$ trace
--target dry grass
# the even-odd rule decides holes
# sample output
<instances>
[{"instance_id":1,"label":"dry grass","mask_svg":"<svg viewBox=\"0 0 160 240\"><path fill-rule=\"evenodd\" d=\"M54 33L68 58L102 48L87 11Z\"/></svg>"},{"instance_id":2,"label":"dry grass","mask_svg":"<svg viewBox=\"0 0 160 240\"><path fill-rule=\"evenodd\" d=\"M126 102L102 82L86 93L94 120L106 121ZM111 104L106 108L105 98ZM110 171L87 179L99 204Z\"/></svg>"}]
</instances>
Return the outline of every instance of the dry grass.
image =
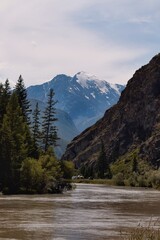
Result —
<instances>
[{"instance_id":1,"label":"dry grass","mask_svg":"<svg viewBox=\"0 0 160 240\"><path fill-rule=\"evenodd\" d=\"M121 233L122 239L125 240L160 240L160 222L158 219L156 222L152 223L152 221L150 221L147 227L142 226L140 225L136 228L129 232L127 232L124 234Z\"/></svg>"}]
</instances>

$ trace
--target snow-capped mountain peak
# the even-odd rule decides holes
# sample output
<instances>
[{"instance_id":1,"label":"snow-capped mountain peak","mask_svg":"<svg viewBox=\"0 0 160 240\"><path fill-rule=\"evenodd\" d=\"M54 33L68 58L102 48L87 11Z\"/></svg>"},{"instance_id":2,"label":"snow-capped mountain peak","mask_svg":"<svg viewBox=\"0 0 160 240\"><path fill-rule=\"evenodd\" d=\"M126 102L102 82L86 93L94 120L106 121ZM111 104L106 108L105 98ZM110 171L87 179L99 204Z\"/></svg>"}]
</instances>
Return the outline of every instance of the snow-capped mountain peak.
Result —
<instances>
[{"instance_id":1,"label":"snow-capped mountain peak","mask_svg":"<svg viewBox=\"0 0 160 240\"><path fill-rule=\"evenodd\" d=\"M62 74L55 77L50 81L41 85L32 86L27 89L28 93L28 97L31 99L36 99L41 101L45 103L47 100L48 93L50 88L53 88L55 92L55 100L58 100L56 107L66 112L70 115L79 131L81 131L92 124L97 120L104 114L105 110L109 108L118 101L121 92L124 88L124 86L115 84L111 84L104 80L100 80L99 78L95 76L82 71L78 73L72 77Z\"/></svg>"},{"instance_id":2,"label":"snow-capped mountain peak","mask_svg":"<svg viewBox=\"0 0 160 240\"><path fill-rule=\"evenodd\" d=\"M104 94L108 93L111 89L114 89L117 93L119 96L121 93L121 89L118 87L121 85L110 83L109 84L106 80L102 80L97 77L94 75L92 75L83 71L79 72L73 77L75 78L77 83L78 83L84 88L95 88L99 89L99 91L103 94L104 92Z\"/></svg>"},{"instance_id":3,"label":"snow-capped mountain peak","mask_svg":"<svg viewBox=\"0 0 160 240\"><path fill-rule=\"evenodd\" d=\"M90 81L98 82L98 78L95 76L87 73L83 71L79 72L75 75L76 80L82 87L86 87L87 88Z\"/></svg>"}]
</instances>

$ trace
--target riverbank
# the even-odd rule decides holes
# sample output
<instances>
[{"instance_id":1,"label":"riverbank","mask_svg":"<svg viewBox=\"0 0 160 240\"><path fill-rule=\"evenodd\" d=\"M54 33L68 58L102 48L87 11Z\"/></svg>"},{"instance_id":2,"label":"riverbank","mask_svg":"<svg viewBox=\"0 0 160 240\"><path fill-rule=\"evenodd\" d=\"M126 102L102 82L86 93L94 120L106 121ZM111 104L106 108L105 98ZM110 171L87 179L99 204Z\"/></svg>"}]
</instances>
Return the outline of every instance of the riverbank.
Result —
<instances>
[{"instance_id":1,"label":"riverbank","mask_svg":"<svg viewBox=\"0 0 160 240\"><path fill-rule=\"evenodd\" d=\"M147 240L145 239L152 240L160 240L160 222L158 218L157 221L153 222L152 223L152 219L151 219L148 224L148 226L143 226L140 224L139 223L138 227L128 231L124 233L121 233L122 240Z\"/></svg>"},{"instance_id":2,"label":"riverbank","mask_svg":"<svg viewBox=\"0 0 160 240\"><path fill-rule=\"evenodd\" d=\"M102 184L110 186L114 185L113 186L115 185L113 179L75 179L71 181L73 182L71 183L76 183L91 184Z\"/></svg>"},{"instance_id":3,"label":"riverbank","mask_svg":"<svg viewBox=\"0 0 160 240\"><path fill-rule=\"evenodd\" d=\"M132 187L137 187L148 188L152 188L158 190L160 190L159 180L154 184L145 184L145 182L137 182L137 184L133 184L129 182L126 179L126 181L121 179L121 176L116 177L118 178L106 179L75 179L70 182L75 183L92 184L103 184L109 186L115 186Z\"/></svg>"}]
</instances>

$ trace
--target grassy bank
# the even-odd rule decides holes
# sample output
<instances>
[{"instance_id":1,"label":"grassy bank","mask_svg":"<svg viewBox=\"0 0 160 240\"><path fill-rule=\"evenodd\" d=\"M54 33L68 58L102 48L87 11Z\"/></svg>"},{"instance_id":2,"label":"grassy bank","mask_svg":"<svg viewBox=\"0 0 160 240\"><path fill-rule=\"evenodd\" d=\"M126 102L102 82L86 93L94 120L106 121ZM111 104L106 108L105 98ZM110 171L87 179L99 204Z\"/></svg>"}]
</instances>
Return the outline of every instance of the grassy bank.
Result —
<instances>
[{"instance_id":1,"label":"grassy bank","mask_svg":"<svg viewBox=\"0 0 160 240\"><path fill-rule=\"evenodd\" d=\"M125 240L160 240L160 221L158 220L155 222L153 224L151 220L148 225L149 226L143 226L139 225L138 227L134 229L124 233L121 233L122 238L120 239Z\"/></svg>"}]
</instances>

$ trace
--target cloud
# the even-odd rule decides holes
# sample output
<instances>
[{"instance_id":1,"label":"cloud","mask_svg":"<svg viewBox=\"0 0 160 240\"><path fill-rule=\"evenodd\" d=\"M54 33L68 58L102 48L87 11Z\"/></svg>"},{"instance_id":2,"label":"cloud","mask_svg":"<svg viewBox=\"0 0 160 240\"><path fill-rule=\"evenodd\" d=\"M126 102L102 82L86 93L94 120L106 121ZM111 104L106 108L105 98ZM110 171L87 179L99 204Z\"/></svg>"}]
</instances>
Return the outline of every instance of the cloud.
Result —
<instances>
[{"instance_id":1,"label":"cloud","mask_svg":"<svg viewBox=\"0 0 160 240\"><path fill-rule=\"evenodd\" d=\"M133 23L142 24L148 24L153 22L153 21L150 16L148 17L139 17L130 19L129 22Z\"/></svg>"},{"instance_id":2,"label":"cloud","mask_svg":"<svg viewBox=\"0 0 160 240\"><path fill-rule=\"evenodd\" d=\"M158 32L160 18L159 11L160 3L156 0L151 1L147 0L139 2L138 0L120 0L116 1L106 0L44 0L1 0L0 5L0 27L1 31L0 48L0 64L0 75L15 81L21 73L27 85L41 83L49 80L57 74L64 73L71 75L82 70L89 72L109 81L125 83L131 77L135 70L150 59L158 50L159 46L159 30Z\"/></svg>"}]
</instances>

